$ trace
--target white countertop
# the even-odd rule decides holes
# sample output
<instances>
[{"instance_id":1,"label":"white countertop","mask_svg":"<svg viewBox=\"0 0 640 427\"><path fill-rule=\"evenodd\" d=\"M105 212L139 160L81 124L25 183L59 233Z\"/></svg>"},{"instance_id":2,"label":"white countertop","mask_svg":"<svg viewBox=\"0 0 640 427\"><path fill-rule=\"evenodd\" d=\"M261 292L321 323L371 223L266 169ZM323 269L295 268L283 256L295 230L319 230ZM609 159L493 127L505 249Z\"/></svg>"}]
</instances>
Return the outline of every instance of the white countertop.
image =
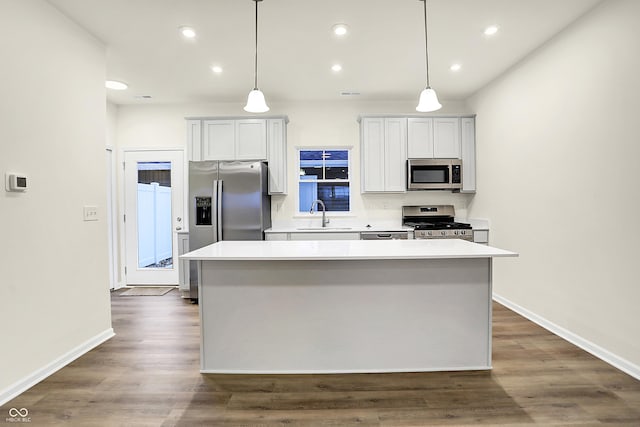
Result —
<instances>
[{"instance_id":1,"label":"white countertop","mask_svg":"<svg viewBox=\"0 0 640 427\"><path fill-rule=\"evenodd\" d=\"M370 260L381 259L447 259L468 258L517 257L517 253L501 249L457 239L432 239L430 240L376 240L372 241L354 240L339 241L335 240L317 241L222 241L182 255L180 259L199 260L216 260L220 261L240 260L244 261L253 260Z\"/></svg>"}]
</instances>

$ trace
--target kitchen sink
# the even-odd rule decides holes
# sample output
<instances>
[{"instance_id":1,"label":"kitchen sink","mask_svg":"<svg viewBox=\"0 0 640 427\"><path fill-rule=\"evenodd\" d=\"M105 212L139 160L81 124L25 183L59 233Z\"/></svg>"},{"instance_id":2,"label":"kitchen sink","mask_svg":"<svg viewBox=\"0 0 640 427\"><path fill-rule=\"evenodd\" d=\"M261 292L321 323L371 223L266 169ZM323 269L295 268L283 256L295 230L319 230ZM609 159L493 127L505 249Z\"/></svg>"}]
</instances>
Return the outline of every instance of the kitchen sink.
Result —
<instances>
[{"instance_id":1,"label":"kitchen sink","mask_svg":"<svg viewBox=\"0 0 640 427\"><path fill-rule=\"evenodd\" d=\"M335 231L346 230L350 230L353 228L349 227L299 227L301 228L297 228L297 230L304 231Z\"/></svg>"}]
</instances>

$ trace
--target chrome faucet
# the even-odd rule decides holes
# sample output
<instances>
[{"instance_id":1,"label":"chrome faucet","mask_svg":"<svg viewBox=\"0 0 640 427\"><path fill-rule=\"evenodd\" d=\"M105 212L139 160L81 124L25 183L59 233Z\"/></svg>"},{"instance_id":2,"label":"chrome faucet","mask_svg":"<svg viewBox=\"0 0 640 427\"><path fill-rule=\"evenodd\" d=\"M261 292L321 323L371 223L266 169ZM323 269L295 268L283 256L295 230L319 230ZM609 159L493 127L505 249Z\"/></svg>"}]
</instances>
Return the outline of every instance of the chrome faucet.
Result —
<instances>
[{"instance_id":1,"label":"chrome faucet","mask_svg":"<svg viewBox=\"0 0 640 427\"><path fill-rule=\"evenodd\" d=\"M324 228L329 223L329 219L326 218L326 207L323 201L318 199L313 202L312 203L309 213L313 213L314 206L318 205L322 207L322 227Z\"/></svg>"}]
</instances>

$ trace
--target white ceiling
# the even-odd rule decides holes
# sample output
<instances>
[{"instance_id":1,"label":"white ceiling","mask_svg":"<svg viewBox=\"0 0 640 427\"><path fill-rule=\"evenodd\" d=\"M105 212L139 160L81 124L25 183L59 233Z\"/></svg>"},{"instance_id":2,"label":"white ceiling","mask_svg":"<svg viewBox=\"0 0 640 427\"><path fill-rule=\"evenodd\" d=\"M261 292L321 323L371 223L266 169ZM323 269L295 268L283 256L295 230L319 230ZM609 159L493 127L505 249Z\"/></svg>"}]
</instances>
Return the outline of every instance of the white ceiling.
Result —
<instances>
[{"instance_id":1,"label":"white ceiling","mask_svg":"<svg viewBox=\"0 0 640 427\"><path fill-rule=\"evenodd\" d=\"M425 84L423 2L416 0L265 0L259 3L259 58L258 85L270 102L312 99L339 99L341 91L358 91L360 99L383 100L415 100ZM255 3L251 0L47 0L103 42L107 48L107 78L127 82L130 89L120 92L108 91L108 99L117 104L164 103L243 102L253 86L254 36ZM430 79L441 100L465 99L537 48L602 0L428 0ZM351 32L341 40L332 34L331 27L337 23L348 23ZM186 41L177 32L180 26L192 26L198 33L196 40ZM489 39L482 32L490 23L500 26L499 34ZM462 69L455 74L448 69L453 62L461 63ZM211 65L221 65L225 70L219 76L211 71ZM335 62L344 66L340 74L330 70ZM150 95L152 99L135 99L141 95Z\"/></svg>"}]
</instances>

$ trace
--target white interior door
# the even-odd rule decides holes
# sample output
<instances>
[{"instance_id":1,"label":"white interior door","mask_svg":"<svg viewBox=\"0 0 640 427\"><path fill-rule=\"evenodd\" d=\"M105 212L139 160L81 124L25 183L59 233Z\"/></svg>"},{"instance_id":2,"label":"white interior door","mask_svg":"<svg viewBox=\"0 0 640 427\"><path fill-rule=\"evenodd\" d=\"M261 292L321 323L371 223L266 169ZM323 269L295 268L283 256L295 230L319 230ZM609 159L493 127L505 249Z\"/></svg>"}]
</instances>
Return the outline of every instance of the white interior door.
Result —
<instances>
[{"instance_id":1,"label":"white interior door","mask_svg":"<svg viewBox=\"0 0 640 427\"><path fill-rule=\"evenodd\" d=\"M182 150L175 150L155 151L128 151L124 152L125 164L125 203L126 285L179 285L177 236L175 232L182 229L184 214L184 154Z\"/></svg>"}]
</instances>

